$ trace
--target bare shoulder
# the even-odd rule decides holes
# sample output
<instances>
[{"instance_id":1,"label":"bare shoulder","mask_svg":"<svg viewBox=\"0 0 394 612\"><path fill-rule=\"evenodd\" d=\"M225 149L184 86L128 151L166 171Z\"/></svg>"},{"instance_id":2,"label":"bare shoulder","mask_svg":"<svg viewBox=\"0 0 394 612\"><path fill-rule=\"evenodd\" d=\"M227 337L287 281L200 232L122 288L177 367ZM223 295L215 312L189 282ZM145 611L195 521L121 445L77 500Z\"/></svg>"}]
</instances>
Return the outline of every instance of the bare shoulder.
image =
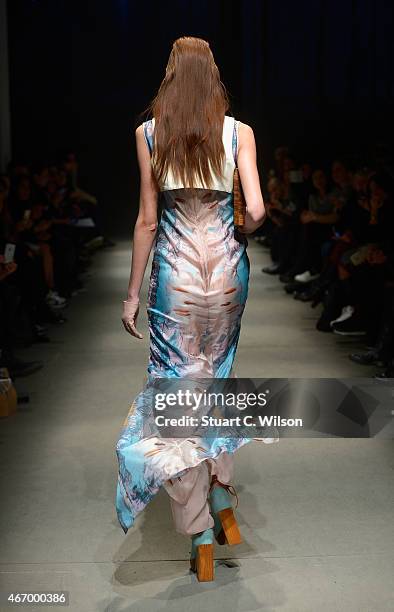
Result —
<instances>
[{"instance_id":1,"label":"bare shoulder","mask_svg":"<svg viewBox=\"0 0 394 612\"><path fill-rule=\"evenodd\" d=\"M143 123L142 123L135 129L135 133L136 137L141 137L143 133Z\"/></svg>"},{"instance_id":2,"label":"bare shoulder","mask_svg":"<svg viewBox=\"0 0 394 612\"><path fill-rule=\"evenodd\" d=\"M135 140L137 152L137 155L140 161L140 164L146 165L150 165L150 158L149 145L144 132L144 125L140 123L135 129Z\"/></svg>"},{"instance_id":3,"label":"bare shoulder","mask_svg":"<svg viewBox=\"0 0 394 612\"><path fill-rule=\"evenodd\" d=\"M254 133L252 127L249 125L240 121L238 130L239 136L239 143L240 145L247 144L251 144L255 142Z\"/></svg>"},{"instance_id":4,"label":"bare shoulder","mask_svg":"<svg viewBox=\"0 0 394 612\"><path fill-rule=\"evenodd\" d=\"M253 133L253 130L251 126L243 122L239 121L239 130L244 132L247 133Z\"/></svg>"},{"instance_id":5,"label":"bare shoulder","mask_svg":"<svg viewBox=\"0 0 394 612\"><path fill-rule=\"evenodd\" d=\"M135 138L137 149L139 149L143 151L148 143L146 142L146 138L144 129L144 125L143 123L139 125L138 125L135 130Z\"/></svg>"}]
</instances>

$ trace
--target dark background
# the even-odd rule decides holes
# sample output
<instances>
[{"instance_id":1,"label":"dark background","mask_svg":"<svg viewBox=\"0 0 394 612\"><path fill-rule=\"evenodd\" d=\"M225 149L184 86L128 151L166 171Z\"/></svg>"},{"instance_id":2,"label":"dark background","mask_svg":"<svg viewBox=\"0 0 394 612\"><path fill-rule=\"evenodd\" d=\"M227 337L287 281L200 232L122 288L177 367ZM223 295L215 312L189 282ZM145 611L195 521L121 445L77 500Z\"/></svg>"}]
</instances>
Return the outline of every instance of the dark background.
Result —
<instances>
[{"instance_id":1,"label":"dark background","mask_svg":"<svg viewBox=\"0 0 394 612\"><path fill-rule=\"evenodd\" d=\"M13 0L8 2L13 156L29 159L47 158L63 147L70 147L77 151L80 161L80 186L99 196L112 234L130 235L138 206L138 172L135 156L134 129L141 121L138 116L154 95L163 77L172 42L181 35L201 36L209 41L232 103L232 114L254 128L258 147L258 158L262 181L271 166L274 146L288 143L300 159L309 158L315 165L328 162L335 156L343 156L352 163L373 162L378 158L390 159L393 139L392 131L394 62L393 21L394 3L390 1L356 0L297 0L269 0L234 2L215 0L136 2L129 0Z\"/></svg>"}]
</instances>

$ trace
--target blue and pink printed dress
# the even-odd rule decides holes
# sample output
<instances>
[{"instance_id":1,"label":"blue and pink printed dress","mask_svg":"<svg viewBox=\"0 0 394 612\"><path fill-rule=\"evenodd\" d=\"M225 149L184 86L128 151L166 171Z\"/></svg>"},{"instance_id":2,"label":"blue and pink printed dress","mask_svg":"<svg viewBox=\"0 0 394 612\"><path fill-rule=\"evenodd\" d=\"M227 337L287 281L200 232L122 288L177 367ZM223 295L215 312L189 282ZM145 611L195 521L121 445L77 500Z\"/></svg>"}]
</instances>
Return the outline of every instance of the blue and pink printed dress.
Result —
<instances>
[{"instance_id":1,"label":"blue and pink printed dress","mask_svg":"<svg viewBox=\"0 0 394 612\"><path fill-rule=\"evenodd\" d=\"M234 231L232 189L238 138L238 121L226 114L223 125L223 144L226 153L222 176L215 177L213 187L185 188L175 180L170 170L163 188L164 206L155 242L147 305L150 336L150 354L148 368L148 381L133 403L123 425L116 447L119 468L116 498L116 508L119 522L125 533L132 526L137 514L142 511L166 480L173 479L208 458L214 458L224 451L233 453L252 438L162 438L152 425L152 380L159 378L227 378L233 376L232 368L240 334L241 320L247 298L250 266L246 248L246 239L238 240ZM151 154L154 146L154 120L143 122L144 135Z\"/></svg>"}]
</instances>

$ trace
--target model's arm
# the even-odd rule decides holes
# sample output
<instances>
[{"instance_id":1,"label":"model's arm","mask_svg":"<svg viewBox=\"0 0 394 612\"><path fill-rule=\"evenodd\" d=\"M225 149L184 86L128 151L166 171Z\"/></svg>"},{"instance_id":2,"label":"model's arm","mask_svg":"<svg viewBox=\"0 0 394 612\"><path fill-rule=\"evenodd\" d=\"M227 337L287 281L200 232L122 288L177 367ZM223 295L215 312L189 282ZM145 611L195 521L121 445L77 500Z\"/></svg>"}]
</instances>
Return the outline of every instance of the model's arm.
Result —
<instances>
[{"instance_id":1,"label":"model's arm","mask_svg":"<svg viewBox=\"0 0 394 612\"><path fill-rule=\"evenodd\" d=\"M266 213L260 183L257 165L257 160L256 147L254 135L252 128L248 125L240 122L238 136L239 136L238 149L238 168L243 191L245 197L247 209L245 217L245 224L242 229L242 233L253 233L257 228L261 226L266 217Z\"/></svg>"},{"instance_id":2,"label":"model's arm","mask_svg":"<svg viewBox=\"0 0 394 612\"><path fill-rule=\"evenodd\" d=\"M124 311L122 320L127 331L137 338L143 337L135 328L138 313L139 295L151 249L154 241L157 229L157 213L158 189L153 172L149 150L143 134L143 126L141 125L135 130L137 155L140 173L140 188L139 211L133 235L131 270L127 294L127 299L124 303Z\"/></svg>"}]
</instances>

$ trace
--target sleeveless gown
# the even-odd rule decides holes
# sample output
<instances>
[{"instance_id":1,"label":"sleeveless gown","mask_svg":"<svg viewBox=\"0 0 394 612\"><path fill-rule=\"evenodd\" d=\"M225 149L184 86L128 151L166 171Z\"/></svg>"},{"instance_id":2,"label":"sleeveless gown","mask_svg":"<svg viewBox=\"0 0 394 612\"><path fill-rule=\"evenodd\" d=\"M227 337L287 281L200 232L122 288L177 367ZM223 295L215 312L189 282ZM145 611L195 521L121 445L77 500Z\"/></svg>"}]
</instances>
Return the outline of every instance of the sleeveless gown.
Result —
<instances>
[{"instance_id":1,"label":"sleeveless gown","mask_svg":"<svg viewBox=\"0 0 394 612\"><path fill-rule=\"evenodd\" d=\"M126 534L136 517L166 481L177 477L206 459L213 459L223 452L233 453L252 438L222 438L178 439L161 438L151 423L150 383L156 378L227 378L233 376L233 364L240 334L241 320L247 298L250 266L246 248L246 238L237 238L234 230L232 190L238 138L238 121L226 114L223 125L223 142L225 150L224 172L222 177L215 177L213 188L207 189L202 185L194 189L185 188L175 180L170 169L162 190L164 205L155 241L147 304L150 339L150 351L147 382L134 401L124 422L116 447L119 468L116 497L116 509L119 522ZM151 154L154 146L154 118L143 123L144 135Z\"/></svg>"}]
</instances>

